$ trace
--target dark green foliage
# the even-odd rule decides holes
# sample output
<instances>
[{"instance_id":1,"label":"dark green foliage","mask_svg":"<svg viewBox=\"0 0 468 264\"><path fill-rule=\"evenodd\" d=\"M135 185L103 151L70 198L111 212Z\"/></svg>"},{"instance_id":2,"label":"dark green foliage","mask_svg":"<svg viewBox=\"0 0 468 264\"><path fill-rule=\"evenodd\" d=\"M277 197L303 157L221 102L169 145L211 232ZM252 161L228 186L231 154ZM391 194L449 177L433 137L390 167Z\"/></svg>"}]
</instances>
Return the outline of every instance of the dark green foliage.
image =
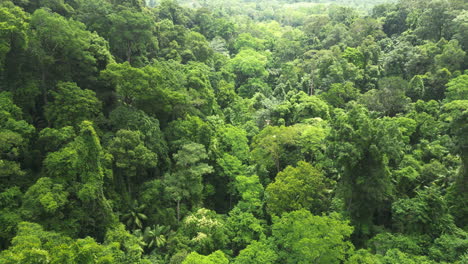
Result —
<instances>
[{"instance_id":1,"label":"dark green foliage","mask_svg":"<svg viewBox=\"0 0 468 264\"><path fill-rule=\"evenodd\" d=\"M414 198L408 199L401 199L392 204L392 213L394 221L394 226L400 233L415 234L426 234L435 237L443 233L451 231L455 228L452 217L448 213L448 209L447 205L439 191L435 187L430 187L418 192Z\"/></svg>"},{"instance_id":2,"label":"dark green foliage","mask_svg":"<svg viewBox=\"0 0 468 264\"><path fill-rule=\"evenodd\" d=\"M333 125L330 139L333 143L331 153L335 160L335 164L341 169L341 187L345 201L346 209L354 223L359 227L356 231L358 236L369 234L372 224L388 224L389 208L391 202L393 191L388 165L391 159L398 159L402 149L401 135L397 127L382 120L370 118L368 111L362 105L351 104L347 114L337 110L335 122Z\"/></svg>"},{"instance_id":3,"label":"dark green foliage","mask_svg":"<svg viewBox=\"0 0 468 264\"><path fill-rule=\"evenodd\" d=\"M0 176L0 190L13 185L13 181L24 182L25 179L21 178L27 173L21 168L21 161L25 159L28 154L29 142L35 130L33 126L21 119L21 109L14 105L11 94L3 91L0 95Z\"/></svg>"},{"instance_id":4,"label":"dark green foliage","mask_svg":"<svg viewBox=\"0 0 468 264\"><path fill-rule=\"evenodd\" d=\"M157 47L157 39L153 36L154 24L151 20L151 17L146 14L139 12L131 8L120 6L118 11L108 15L109 22L111 26L106 33L109 39L110 48L113 53L121 62L125 61L133 65L143 65L148 58L146 56Z\"/></svg>"}]
</instances>

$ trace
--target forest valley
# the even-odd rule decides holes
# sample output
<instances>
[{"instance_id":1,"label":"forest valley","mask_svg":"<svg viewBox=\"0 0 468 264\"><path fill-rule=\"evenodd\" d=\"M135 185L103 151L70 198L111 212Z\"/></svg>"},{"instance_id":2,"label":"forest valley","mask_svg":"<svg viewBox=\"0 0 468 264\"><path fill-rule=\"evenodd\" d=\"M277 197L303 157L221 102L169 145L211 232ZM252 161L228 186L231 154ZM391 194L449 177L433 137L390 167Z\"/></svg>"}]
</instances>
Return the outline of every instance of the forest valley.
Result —
<instances>
[{"instance_id":1,"label":"forest valley","mask_svg":"<svg viewBox=\"0 0 468 264\"><path fill-rule=\"evenodd\" d=\"M114 264L153 264L403 264L468 263L468 2L464 0L311 0L304 2L293 0L148 0L0 0L0 264Z\"/></svg>"}]
</instances>

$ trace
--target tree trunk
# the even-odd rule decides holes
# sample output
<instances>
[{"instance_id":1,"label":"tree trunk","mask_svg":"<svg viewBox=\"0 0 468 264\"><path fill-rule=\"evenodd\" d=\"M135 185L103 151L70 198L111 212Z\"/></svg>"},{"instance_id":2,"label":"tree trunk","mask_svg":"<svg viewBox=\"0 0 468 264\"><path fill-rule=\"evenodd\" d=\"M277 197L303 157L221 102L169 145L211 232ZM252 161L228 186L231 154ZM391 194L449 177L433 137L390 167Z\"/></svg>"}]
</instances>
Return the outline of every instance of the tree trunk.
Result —
<instances>
[{"instance_id":1,"label":"tree trunk","mask_svg":"<svg viewBox=\"0 0 468 264\"><path fill-rule=\"evenodd\" d=\"M179 224L180 220L180 200L177 200L177 221Z\"/></svg>"},{"instance_id":2,"label":"tree trunk","mask_svg":"<svg viewBox=\"0 0 468 264\"><path fill-rule=\"evenodd\" d=\"M47 96L46 77L46 73L44 69L42 69L41 82L43 97L43 101L44 105L47 105L48 101Z\"/></svg>"},{"instance_id":3,"label":"tree trunk","mask_svg":"<svg viewBox=\"0 0 468 264\"><path fill-rule=\"evenodd\" d=\"M132 48L132 43L130 42L127 43L127 48L126 53L127 61L131 66L131 62Z\"/></svg>"},{"instance_id":4,"label":"tree trunk","mask_svg":"<svg viewBox=\"0 0 468 264\"><path fill-rule=\"evenodd\" d=\"M312 66L311 75L310 84L309 91L309 95L314 95L315 90L314 83L314 69Z\"/></svg>"},{"instance_id":5,"label":"tree trunk","mask_svg":"<svg viewBox=\"0 0 468 264\"><path fill-rule=\"evenodd\" d=\"M131 196L132 198L131 191L131 186L129 177L127 175L126 179L127 177L127 190L130 198Z\"/></svg>"}]
</instances>

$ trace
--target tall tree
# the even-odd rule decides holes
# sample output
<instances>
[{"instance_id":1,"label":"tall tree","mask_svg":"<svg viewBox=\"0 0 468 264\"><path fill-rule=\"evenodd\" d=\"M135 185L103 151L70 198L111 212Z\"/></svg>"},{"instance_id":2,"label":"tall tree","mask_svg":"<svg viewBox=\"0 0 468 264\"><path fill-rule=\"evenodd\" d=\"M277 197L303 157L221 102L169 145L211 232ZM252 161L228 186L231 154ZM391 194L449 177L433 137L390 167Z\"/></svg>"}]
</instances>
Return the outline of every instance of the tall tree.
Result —
<instances>
[{"instance_id":1,"label":"tall tree","mask_svg":"<svg viewBox=\"0 0 468 264\"><path fill-rule=\"evenodd\" d=\"M388 167L389 159L394 159L401 155L402 143L400 133L397 127L377 119L370 118L368 111L362 106L354 103L349 106L348 113L337 111L330 136L332 160L335 160L335 165L340 169L341 179L339 185L343 193L346 210L350 215L353 225L357 227L355 233L355 242L369 235L373 224L389 224L390 210L393 188Z\"/></svg>"},{"instance_id":2,"label":"tall tree","mask_svg":"<svg viewBox=\"0 0 468 264\"><path fill-rule=\"evenodd\" d=\"M169 192L172 198L177 203L177 218L179 222L181 216L180 207L181 202L184 201L190 203L193 207L198 206L202 199L203 185L203 175L207 174L212 172L212 167L207 164L202 162L204 160L208 157L205 149L203 145L195 143L190 143L183 146L174 156L175 162L175 167L172 173L169 173L164 176L168 192Z\"/></svg>"},{"instance_id":3,"label":"tall tree","mask_svg":"<svg viewBox=\"0 0 468 264\"><path fill-rule=\"evenodd\" d=\"M0 19L1 23L0 30L0 72L2 74L5 61L6 57L11 51L15 53L19 52L27 47L28 40L27 31L29 27L28 22L29 15L23 11L19 7L7 2L0 7ZM4 75L0 74L0 78Z\"/></svg>"},{"instance_id":4,"label":"tall tree","mask_svg":"<svg viewBox=\"0 0 468 264\"><path fill-rule=\"evenodd\" d=\"M96 121L101 111L101 102L96 97L96 93L88 89L83 90L74 83L64 82L58 82L56 91L51 92L54 100L46 105L45 114L51 126L58 128L66 126L71 126L80 124L82 121L87 120Z\"/></svg>"},{"instance_id":5,"label":"tall tree","mask_svg":"<svg viewBox=\"0 0 468 264\"><path fill-rule=\"evenodd\" d=\"M156 167L158 159L156 154L151 151L145 146L141 132L128 130L118 130L114 138L110 141L108 150L113 156L116 175L119 179L116 183L121 183L116 186L122 188L121 184L125 181L127 187L127 191L130 196L133 194L133 185L142 181L142 176L146 176L146 170Z\"/></svg>"},{"instance_id":6,"label":"tall tree","mask_svg":"<svg viewBox=\"0 0 468 264\"><path fill-rule=\"evenodd\" d=\"M78 222L82 225L76 231L81 232L86 234L90 230L95 230L102 237L106 228L115 220L113 214L111 206L104 193L104 184L106 177L110 176L109 166L110 158L102 149L99 138L96 133L92 123L88 121L83 121L79 127L80 131L78 136L71 142L58 151L49 153L44 161L44 172L57 183L64 185L65 189L72 194L73 202L70 206L76 211L71 215L77 219L70 219Z\"/></svg>"},{"instance_id":7,"label":"tall tree","mask_svg":"<svg viewBox=\"0 0 468 264\"><path fill-rule=\"evenodd\" d=\"M121 62L125 61L135 66L142 66L145 62L146 56L157 47L157 40L153 35L154 27L154 23L150 18L150 16L136 10L122 6L120 8L117 12L108 15L111 25L109 32L109 42L111 49L120 61Z\"/></svg>"},{"instance_id":8,"label":"tall tree","mask_svg":"<svg viewBox=\"0 0 468 264\"><path fill-rule=\"evenodd\" d=\"M275 181L268 186L265 193L266 199L267 209L270 214L280 216L282 213L296 210L305 209L309 210L315 214L319 214L327 210L330 202L330 193L332 185L331 181L324 177L322 173L308 163L302 161L297 163L297 167L288 166L276 176Z\"/></svg>"},{"instance_id":9,"label":"tall tree","mask_svg":"<svg viewBox=\"0 0 468 264\"><path fill-rule=\"evenodd\" d=\"M37 77L41 84L44 101L47 102L48 92L48 87L55 87L55 82L59 80L76 82L81 88L91 88L92 82L95 81L99 71L113 60L106 46L106 42L98 35L85 30L85 25L72 19L68 20L58 14L50 12L44 9L39 9L31 15L30 48L30 52L34 65L36 65L32 71L37 73Z\"/></svg>"},{"instance_id":10,"label":"tall tree","mask_svg":"<svg viewBox=\"0 0 468 264\"><path fill-rule=\"evenodd\" d=\"M273 218L272 233L274 242L278 248L277 252L281 263L340 263L346 259L348 254L352 253L353 245L347 240L353 231L353 227L349 226L347 222L340 220L337 215L327 216L315 216L305 209L284 214L281 218L277 217Z\"/></svg>"},{"instance_id":11,"label":"tall tree","mask_svg":"<svg viewBox=\"0 0 468 264\"><path fill-rule=\"evenodd\" d=\"M22 167L21 163L26 159L28 154L29 144L35 130L35 128L22 119L21 109L14 104L10 93L6 92L1 92L0 95L0 190L10 187L15 183L17 184L23 182L28 179L23 178L26 173Z\"/></svg>"}]
</instances>

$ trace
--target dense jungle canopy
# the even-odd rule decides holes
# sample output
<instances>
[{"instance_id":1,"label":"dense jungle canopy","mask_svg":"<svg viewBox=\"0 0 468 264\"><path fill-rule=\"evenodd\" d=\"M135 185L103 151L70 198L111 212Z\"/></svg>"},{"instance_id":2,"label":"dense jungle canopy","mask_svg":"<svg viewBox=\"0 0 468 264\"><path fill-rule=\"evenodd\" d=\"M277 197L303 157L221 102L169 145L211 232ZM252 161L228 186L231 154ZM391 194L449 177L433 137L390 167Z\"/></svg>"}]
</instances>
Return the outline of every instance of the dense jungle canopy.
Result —
<instances>
[{"instance_id":1,"label":"dense jungle canopy","mask_svg":"<svg viewBox=\"0 0 468 264\"><path fill-rule=\"evenodd\" d=\"M180 0L0 0L0 264L135 264L405 264L468 263L468 2L464 0L313 0L302 2L295 0Z\"/></svg>"}]
</instances>

